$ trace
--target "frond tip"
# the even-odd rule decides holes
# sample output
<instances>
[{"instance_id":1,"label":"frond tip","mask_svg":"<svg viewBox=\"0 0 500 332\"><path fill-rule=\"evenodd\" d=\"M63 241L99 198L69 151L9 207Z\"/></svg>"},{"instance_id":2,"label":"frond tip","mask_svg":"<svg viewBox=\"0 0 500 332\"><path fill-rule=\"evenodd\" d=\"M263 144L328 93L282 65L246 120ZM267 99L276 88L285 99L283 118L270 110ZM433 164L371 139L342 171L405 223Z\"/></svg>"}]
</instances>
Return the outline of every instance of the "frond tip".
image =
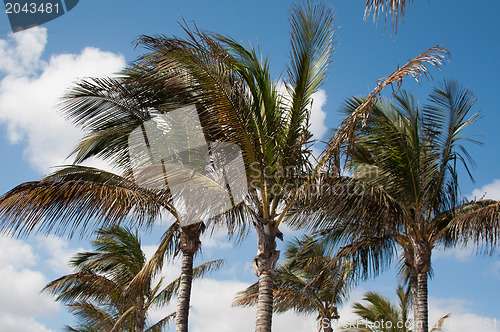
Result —
<instances>
[{"instance_id":1,"label":"frond tip","mask_svg":"<svg viewBox=\"0 0 500 332\"><path fill-rule=\"evenodd\" d=\"M385 10L384 28L387 21L388 14L391 16L391 26L393 31L397 32L397 28L399 24L399 18L404 19L406 8L413 0L367 0L365 7L365 15L364 13L365 21L373 12L373 21L376 22L380 16Z\"/></svg>"}]
</instances>

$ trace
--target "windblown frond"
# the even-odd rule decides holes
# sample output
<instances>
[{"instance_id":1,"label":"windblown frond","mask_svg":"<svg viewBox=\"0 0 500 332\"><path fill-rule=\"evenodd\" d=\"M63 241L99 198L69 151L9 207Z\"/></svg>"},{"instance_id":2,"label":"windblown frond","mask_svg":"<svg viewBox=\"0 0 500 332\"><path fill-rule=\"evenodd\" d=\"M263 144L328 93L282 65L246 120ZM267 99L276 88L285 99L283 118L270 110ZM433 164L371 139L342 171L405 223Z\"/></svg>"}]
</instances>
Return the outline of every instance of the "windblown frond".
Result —
<instances>
[{"instance_id":1,"label":"windblown frond","mask_svg":"<svg viewBox=\"0 0 500 332\"><path fill-rule=\"evenodd\" d=\"M430 48L408 62L406 64L389 75L379 80L377 86L356 110L343 120L338 131L329 143L322 156L316 168L317 172L322 169L325 164L333 160L338 172L340 170L339 159L337 155L340 151L342 145L346 142L351 149L354 142L354 133L355 129L360 123L365 124L370 114L372 107L372 103L379 97L381 92L387 85L396 84L399 90L403 80L406 76L410 76L418 81L421 76L429 78L431 74L426 66L436 67L439 70L450 54L442 45L437 45Z\"/></svg>"},{"instance_id":2,"label":"windblown frond","mask_svg":"<svg viewBox=\"0 0 500 332\"><path fill-rule=\"evenodd\" d=\"M82 233L102 227L112 225L117 225L129 217L132 224L149 226L163 214L165 210L176 213L168 202L169 197L167 192L155 192L140 187L134 182L110 173L91 168L79 166L69 166L50 175L44 180L21 184L5 194L0 199L0 230L11 234L26 235L34 232L38 232L62 234L66 233L72 236L76 230Z\"/></svg>"}]
</instances>

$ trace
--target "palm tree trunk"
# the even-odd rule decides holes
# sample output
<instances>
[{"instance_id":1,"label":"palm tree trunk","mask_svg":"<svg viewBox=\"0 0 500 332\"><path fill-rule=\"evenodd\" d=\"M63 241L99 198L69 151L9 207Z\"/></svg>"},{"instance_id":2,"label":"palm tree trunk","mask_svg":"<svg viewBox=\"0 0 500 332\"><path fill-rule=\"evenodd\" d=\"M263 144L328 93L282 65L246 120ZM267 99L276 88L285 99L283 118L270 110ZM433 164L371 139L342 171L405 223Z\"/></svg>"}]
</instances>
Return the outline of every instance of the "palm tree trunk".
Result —
<instances>
[{"instance_id":1,"label":"palm tree trunk","mask_svg":"<svg viewBox=\"0 0 500 332\"><path fill-rule=\"evenodd\" d=\"M178 294L178 298L176 318L176 332L188 332L188 321L190 301L191 290L193 274L193 260L194 254L188 253L183 253L182 266L181 277Z\"/></svg>"},{"instance_id":2,"label":"palm tree trunk","mask_svg":"<svg viewBox=\"0 0 500 332\"><path fill-rule=\"evenodd\" d=\"M428 276L427 272L419 272L416 276L416 288L414 294L413 300L414 304L414 316L415 332L428 332Z\"/></svg>"},{"instance_id":3,"label":"palm tree trunk","mask_svg":"<svg viewBox=\"0 0 500 332\"><path fill-rule=\"evenodd\" d=\"M180 282L178 293L178 299L176 317L176 332L188 332L188 321L193 274L193 261L195 253L198 251L200 244L200 235L204 227L203 223L198 223L181 228L180 243L180 248L183 254Z\"/></svg>"},{"instance_id":4,"label":"palm tree trunk","mask_svg":"<svg viewBox=\"0 0 500 332\"><path fill-rule=\"evenodd\" d=\"M333 329L331 325L331 321L330 321L327 323L322 325L322 331L325 332L333 332Z\"/></svg>"},{"instance_id":5,"label":"palm tree trunk","mask_svg":"<svg viewBox=\"0 0 500 332\"><path fill-rule=\"evenodd\" d=\"M253 263L255 273L259 278L259 292L257 301L256 332L271 332L273 305L273 276L276 263L279 257L279 251L276 250L276 238L277 230L273 225L273 221L262 221L256 225L258 240L258 251Z\"/></svg>"},{"instance_id":6,"label":"palm tree trunk","mask_svg":"<svg viewBox=\"0 0 500 332\"><path fill-rule=\"evenodd\" d=\"M144 312L143 314L142 312L138 314L136 318L136 323L134 328L134 332L143 332L145 327L145 319Z\"/></svg>"},{"instance_id":7,"label":"palm tree trunk","mask_svg":"<svg viewBox=\"0 0 500 332\"><path fill-rule=\"evenodd\" d=\"M273 273L268 271L264 271L259 277L259 291L257 305L256 328L255 332L266 332L271 331L272 320L273 300Z\"/></svg>"},{"instance_id":8,"label":"palm tree trunk","mask_svg":"<svg viewBox=\"0 0 500 332\"><path fill-rule=\"evenodd\" d=\"M421 240L413 242L413 261L411 262L410 277L413 298L414 320L414 332L428 332L428 272L430 271L431 261L431 254L430 245L426 242Z\"/></svg>"}]
</instances>

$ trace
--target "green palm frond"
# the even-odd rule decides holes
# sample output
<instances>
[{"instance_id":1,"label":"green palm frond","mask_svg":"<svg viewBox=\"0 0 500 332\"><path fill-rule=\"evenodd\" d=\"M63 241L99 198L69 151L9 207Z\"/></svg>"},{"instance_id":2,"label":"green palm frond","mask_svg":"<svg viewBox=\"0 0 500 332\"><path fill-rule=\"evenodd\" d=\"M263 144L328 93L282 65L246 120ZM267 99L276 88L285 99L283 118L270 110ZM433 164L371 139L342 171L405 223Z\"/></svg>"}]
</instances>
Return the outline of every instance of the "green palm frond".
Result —
<instances>
[{"instance_id":1,"label":"green palm frond","mask_svg":"<svg viewBox=\"0 0 500 332\"><path fill-rule=\"evenodd\" d=\"M141 249L140 240L136 232L120 227L111 227L97 231L97 237L92 243L93 251L80 253L74 256L70 264L78 271L62 277L49 283L43 290L56 296L56 300L67 304L70 310L77 318L80 324L72 331L113 331L132 330L137 322L142 320L145 324L144 329L148 331L163 331L164 327L174 318L175 314L168 315L154 324L148 327L146 316L148 310L153 307L160 308L168 304L178 291L181 278L178 278L166 286L162 286L163 277L156 281L155 276L160 272L165 260L173 257L166 257L175 253L174 235L178 228L174 226L163 237L160 245L150 261L146 261L144 254ZM203 263L193 269L194 278L200 278L222 267L223 260L216 260Z\"/></svg>"},{"instance_id":2,"label":"green palm frond","mask_svg":"<svg viewBox=\"0 0 500 332\"><path fill-rule=\"evenodd\" d=\"M318 90L324 80L327 67L330 61L330 57L333 50L334 32L334 15L332 9L321 3L313 4L308 2L304 5L306 9L297 6L293 7L290 17L291 31L291 63L287 69L288 79L286 85L287 91L290 96L290 109L287 113L287 149L305 144L297 144L303 136L304 126L308 121L313 94ZM290 152L285 150L285 156Z\"/></svg>"},{"instance_id":3,"label":"green palm frond","mask_svg":"<svg viewBox=\"0 0 500 332\"><path fill-rule=\"evenodd\" d=\"M68 305L69 311L76 316L81 323L75 330L75 328L67 327L71 331L81 331L90 332L97 331L101 332L106 331L111 331L116 322L117 316L113 315L101 308L91 303L87 302L75 302Z\"/></svg>"},{"instance_id":4,"label":"green palm frond","mask_svg":"<svg viewBox=\"0 0 500 332\"><path fill-rule=\"evenodd\" d=\"M353 284L353 272L352 265L346 261L337 261L327 255L327 248L321 241L316 241L310 237L306 236L288 243L288 248L285 254L285 261L275 271L273 278L275 287L273 292L274 296L273 310L280 313L292 310L301 314L318 313L318 319L338 319L337 307L348 297L349 291ZM245 290L238 293L233 303L234 306L254 306L257 302L259 283L254 283Z\"/></svg>"},{"instance_id":5,"label":"green palm frond","mask_svg":"<svg viewBox=\"0 0 500 332\"><path fill-rule=\"evenodd\" d=\"M168 193L157 193L140 187L132 181L104 171L80 166L70 166L55 172L44 180L24 183L9 191L0 198L0 231L21 235L25 235L35 232L53 233L60 234L67 233L71 236L76 231L84 232L109 225L116 225L129 218L134 225L150 225L164 213L164 209L176 213L168 202Z\"/></svg>"}]
</instances>

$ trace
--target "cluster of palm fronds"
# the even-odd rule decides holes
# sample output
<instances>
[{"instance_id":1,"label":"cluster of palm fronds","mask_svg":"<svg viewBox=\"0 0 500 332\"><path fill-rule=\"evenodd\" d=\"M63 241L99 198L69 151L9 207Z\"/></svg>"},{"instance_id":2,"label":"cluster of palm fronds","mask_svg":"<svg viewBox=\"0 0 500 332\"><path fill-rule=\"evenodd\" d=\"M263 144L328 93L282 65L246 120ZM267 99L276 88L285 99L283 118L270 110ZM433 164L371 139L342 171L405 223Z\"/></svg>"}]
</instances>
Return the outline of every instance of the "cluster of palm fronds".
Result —
<instances>
[{"instance_id":1,"label":"cluster of palm fronds","mask_svg":"<svg viewBox=\"0 0 500 332\"><path fill-rule=\"evenodd\" d=\"M148 318L150 312L154 309L160 309L168 304L177 293L181 282L180 278L175 279L165 286L159 274L164 261L166 252L165 248L175 245L175 238L172 233L177 231L175 224L163 238L156 251L148 261L141 247L140 240L137 234L129 229L115 226L96 231L97 238L91 243L95 251L78 253L71 259L70 266L76 271L49 283L43 290L57 296L57 301L65 302L69 309L78 319L78 326L74 327L66 326L67 331L89 332L94 331L108 331L112 332L125 331L134 331L157 332L165 331L166 326L175 316L174 312L155 322L150 322ZM223 260L209 261L194 268L193 273L194 278L198 278L218 269L222 266ZM174 258L170 254L168 259Z\"/></svg>"},{"instance_id":2,"label":"cluster of palm fronds","mask_svg":"<svg viewBox=\"0 0 500 332\"><path fill-rule=\"evenodd\" d=\"M252 263L258 279L237 301L243 305L257 304L256 332L270 332L273 312L293 309L300 312L318 312L318 320L337 318L337 305L345 299L350 285L380 271L394 259L401 248L401 273L411 286L417 332L428 332L427 283L431 267L431 252L436 245L450 246L472 241L496 247L499 236L499 202L490 201L469 202L459 199L457 164L469 169L470 157L462 143L469 139L463 131L479 117L470 114L476 100L469 90L450 80L434 90L428 106L420 107L410 94L400 90L404 77L430 77L429 68L440 68L450 54L441 44L430 48L379 81L370 96L347 99L344 109L346 118L327 143L317 163L312 162L310 123L312 102L325 77L334 46L335 20L332 9L321 3L306 2L290 11L290 61L282 81L272 80L269 62L255 49L226 36L183 26L187 37L141 36L137 43L148 51L116 78L89 78L76 83L61 103L62 114L88 133L73 150L74 165L66 166L39 181L22 184L0 197L0 231L21 236L36 232L71 234L127 223L135 227L147 227L168 214L176 220L153 257L147 263L135 245L136 263L133 272L117 258L111 266L105 260L94 266L92 260L83 259L75 266L82 271L59 280L48 287L65 301L94 300L109 307L101 329L95 320L82 322L98 330L116 330L125 325L144 331L146 308L158 300L165 304L167 291L151 281L161 268L166 254L182 252L182 273L176 284L178 295L176 332L187 332L191 285L196 274L192 259L201 246L200 236L207 227L224 227L230 236L241 238L253 226L257 235L257 253ZM285 254L287 262L276 268L279 257L276 238L282 239L281 223L314 232L311 237L299 241ZM230 179L229 156L218 156L213 144L192 145L198 140L236 147L243 164L243 176ZM409 1L366 1L367 13L390 12L397 21ZM93 275L117 286L94 293L89 283L75 287L74 280ZM120 175L79 165L93 157L110 162ZM170 125L164 120L181 108L193 111L192 121ZM229 207L214 207L219 213L207 213L206 201L227 193ZM155 121L169 136L148 137L150 121ZM76 314L84 315L91 302L71 302ZM380 92L391 84L397 91L390 102L383 99ZM248 190L238 200L233 189L243 184ZM119 275L99 275L116 267ZM179 191L177 182L192 181ZM342 176L346 168L352 176Z\"/></svg>"}]
</instances>

